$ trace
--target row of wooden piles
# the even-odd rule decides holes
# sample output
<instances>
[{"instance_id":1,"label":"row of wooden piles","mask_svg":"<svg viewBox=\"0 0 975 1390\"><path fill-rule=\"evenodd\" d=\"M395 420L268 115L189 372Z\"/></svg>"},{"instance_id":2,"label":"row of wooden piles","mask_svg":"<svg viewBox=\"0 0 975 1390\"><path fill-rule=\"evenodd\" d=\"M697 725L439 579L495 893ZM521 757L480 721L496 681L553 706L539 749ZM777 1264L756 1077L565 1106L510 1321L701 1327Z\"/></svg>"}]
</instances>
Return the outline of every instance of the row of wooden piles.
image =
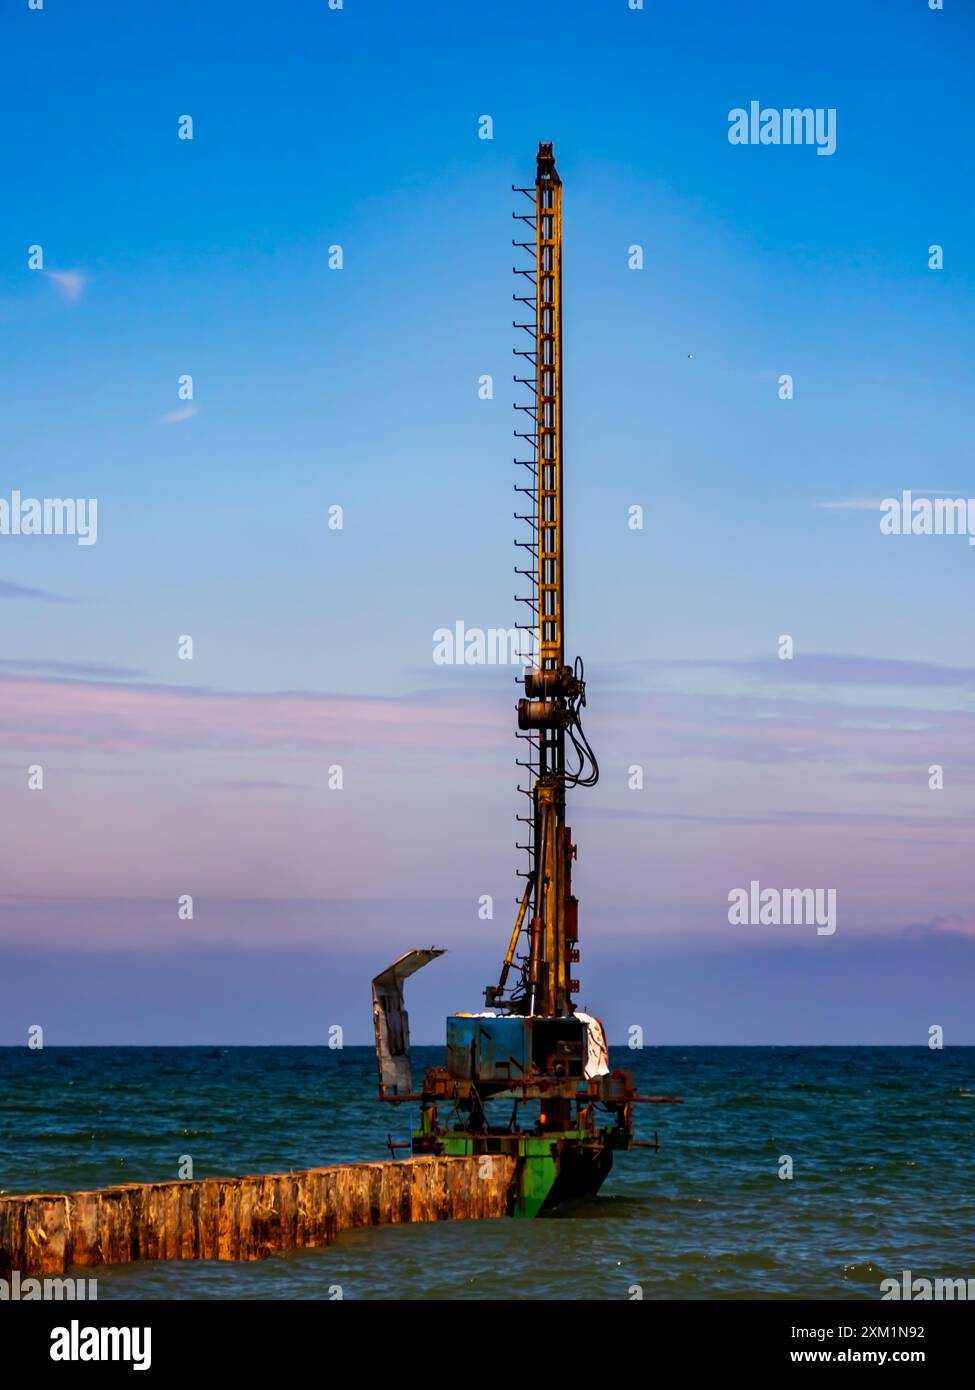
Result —
<instances>
[{"instance_id":1,"label":"row of wooden piles","mask_svg":"<svg viewBox=\"0 0 975 1390\"><path fill-rule=\"evenodd\" d=\"M19 1268L22 1277L61 1274L71 1267L149 1260L256 1260L286 1250L324 1246L344 1231L369 1225L506 1216L516 1159L497 1155L489 1160L471 1157L428 1158L327 1167L283 1174L122 1185L94 1191L57 1195L25 1195L0 1198L0 1276Z\"/></svg>"}]
</instances>

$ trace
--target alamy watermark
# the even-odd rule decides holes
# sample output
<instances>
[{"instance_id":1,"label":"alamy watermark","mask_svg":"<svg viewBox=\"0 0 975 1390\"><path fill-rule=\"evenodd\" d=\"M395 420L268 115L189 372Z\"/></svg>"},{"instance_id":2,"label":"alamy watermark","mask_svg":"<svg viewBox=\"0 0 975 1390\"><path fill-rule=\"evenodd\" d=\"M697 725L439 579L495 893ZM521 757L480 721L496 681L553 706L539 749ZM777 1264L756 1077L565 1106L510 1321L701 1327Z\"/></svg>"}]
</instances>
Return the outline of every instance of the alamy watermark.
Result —
<instances>
[{"instance_id":1,"label":"alamy watermark","mask_svg":"<svg viewBox=\"0 0 975 1390\"><path fill-rule=\"evenodd\" d=\"M54 1361L131 1361L133 1371L149 1370L151 1366L151 1327L105 1326L81 1326L77 1319L73 1319L68 1326L55 1327L51 1332L50 1359Z\"/></svg>"},{"instance_id":2,"label":"alamy watermark","mask_svg":"<svg viewBox=\"0 0 975 1390\"><path fill-rule=\"evenodd\" d=\"M901 1272L901 1280L891 1277L881 1281L882 1300L935 1301L975 1300L975 1278L914 1278L910 1269Z\"/></svg>"},{"instance_id":3,"label":"alamy watermark","mask_svg":"<svg viewBox=\"0 0 975 1390\"><path fill-rule=\"evenodd\" d=\"M818 935L832 935L836 929L836 904L837 894L835 889L791 889L761 888L758 881L752 880L748 889L741 888L729 890L728 922L732 925L816 925Z\"/></svg>"},{"instance_id":4,"label":"alamy watermark","mask_svg":"<svg viewBox=\"0 0 975 1390\"><path fill-rule=\"evenodd\" d=\"M79 545L94 545L97 540L97 498L24 498L19 491L14 490L9 499L0 496L0 535L75 535Z\"/></svg>"},{"instance_id":5,"label":"alamy watermark","mask_svg":"<svg viewBox=\"0 0 975 1390\"><path fill-rule=\"evenodd\" d=\"M885 535L968 535L970 545L975 546L975 498L914 497L911 491L905 489L899 498L886 498L881 501L880 531Z\"/></svg>"},{"instance_id":6,"label":"alamy watermark","mask_svg":"<svg viewBox=\"0 0 975 1390\"><path fill-rule=\"evenodd\" d=\"M91 1279L68 1277L60 1278L46 1277L42 1279L34 1277L22 1278L20 1270L13 1269L9 1279L0 1277L0 1301L97 1301L97 1279Z\"/></svg>"},{"instance_id":7,"label":"alamy watermark","mask_svg":"<svg viewBox=\"0 0 975 1390\"><path fill-rule=\"evenodd\" d=\"M735 108L728 112L728 143L739 145L816 145L817 155L832 155L836 148L836 108L762 108L759 101L753 99L747 108Z\"/></svg>"},{"instance_id":8,"label":"alamy watermark","mask_svg":"<svg viewBox=\"0 0 975 1390\"><path fill-rule=\"evenodd\" d=\"M537 634L533 629L517 628L467 628L462 620L457 620L452 628L439 628L433 632L433 663L439 665L506 665L537 666Z\"/></svg>"}]
</instances>

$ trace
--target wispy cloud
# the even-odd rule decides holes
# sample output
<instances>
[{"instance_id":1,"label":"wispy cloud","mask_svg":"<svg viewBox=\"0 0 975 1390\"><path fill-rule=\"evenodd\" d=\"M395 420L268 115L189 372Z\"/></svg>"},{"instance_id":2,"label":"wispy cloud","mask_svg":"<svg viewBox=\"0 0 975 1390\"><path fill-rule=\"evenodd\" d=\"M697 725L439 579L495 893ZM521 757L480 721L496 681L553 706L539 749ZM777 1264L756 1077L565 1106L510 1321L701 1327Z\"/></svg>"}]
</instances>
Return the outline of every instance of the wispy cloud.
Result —
<instances>
[{"instance_id":1,"label":"wispy cloud","mask_svg":"<svg viewBox=\"0 0 975 1390\"><path fill-rule=\"evenodd\" d=\"M820 509L825 509L859 511L873 511L882 509L884 499L856 497L847 499L816 502L813 506ZM941 488L930 488L912 487L908 489L913 496L955 496L962 495L957 490ZM899 496L899 489L895 489L887 496Z\"/></svg>"},{"instance_id":2,"label":"wispy cloud","mask_svg":"<svg viewBox=\"0 0 975 1390\"><path fill-rule=\"evenodd\" d=\"M15 584L11 582L0 580L0 599L31 599L58 603L67 601L47 590Z\"/></svg>"},{"instance_id":3,"label":"wispy cloud","mask_svg":"<svg viewBox=\"0 0 975 1390\"><path fill-rule=\"evenodd\" d=\"M331 753L352 748L397 749L403 752L477 752L497 746L508 726L508 711L499 705L472 721L468 699L442 699L442 692L397 698L339 695L322 692L247 692L123 683L117 667L110 678L76 679L78 666L48 675L0 675L4 715L0 723L0 745L18 745L22 740L65 749L244 749L255 752L272 748Z\"/></svg>"},{"instance_id":4,"label":"wispy cloud","mask_svg":"<svg viewBox=\"0 0 975 1390\"><path fill-rule=\"evenodd\" d=\"M975 938L975 916L964 916L953 914L933 918L930 922L916 924L907 928L907 934L914 937L934 935L956 937Z\"/></svg>"},{"instance_id":5,"label":"wispy cloud","mask_svg":"<svg viewBox=\"0 0 975 1390\"><path fill-rule=\"evenodd\" d=\"M93 663L44 660L2 658L0 662L0 670L18 674L35 674L66 678L117 680L130 680L144 676L145 672L137 669L106 663Z\"/></svg>"},{"instance_id":6,"label":"wispy cloud","mask_svg":"<svg viewBox=\"0 0 975 1390\"><path fill-rule=\"evenodd\" d=\"M78 303L91 277L84 272L75 270L48 270L47 274L54 283L61 297L70 303Z\"/></svg>"},{"instance_id":7,"label":"wispy cloud","mask_svg":"<svg viewBox=\"0 0 975 1390\"><path fill-rule=\"evenodd\" d=\"M189 403L164 415L161 422L164 424L175 424L180 423L198 414L200 409L198 405L194 403Z\"/></svg>"},{"instance_id":8,"label":"wispy cloud","mask_svg":"<svg viewBox=\"0 0 975 1390\"><path fill-rule=\"evenodd\" d=\"M851 499L817 502L813 504L815 508L824 509L866 511L880 510L882 504L881 499L861 498L851 498Z\"/></svg>"},{"instance_id":9,"label":"wispy cloud","mask_svg":"<svg viewBox=\"0 0 975 1390\"><path fill-rule=\"evenodd\" d=\"M113 679L74 667L34 675L0 675L4 716L0 724L0 744L19 746L25 741L70 749L245 749L255 754L272 749L331 755L349 749L386 750L451 759L493 755L510 729L510 711L487 691L429 690L398 697L344 695L315 691L252 692L127 682L116 667ZM954 766L975 767L975 717L962 711L926 710L895 704L844 705L765 694L696 694L685 691L607 692L592 709L589 731L610 758L630 757L634 749L661 764L686 759L752 763L754 767L852 762L875 771L913 766L926 769L933 749L951 747Z\"/></svg>"},{"instance_id":10,"label":"wispy cloud","mask_svg":"<svg viewBox=\"0 0 975 1390\"><path fill-rule=\"evenodd\" d=\"M683 660L644 660L605 667L599 674L600 681L624 685L640 674L652 677L673 677L683 671L717 671L779 686L811 685L835 687L868 686L975 691L975 667L947 666L923 661L854 656L834 653L802 653L790 662L773 657L703 658Z\"/></svg>"},{"instance_id":11,"label":"wispy cloud","mask_svg":"<svg viewBox=\"0 0 975 1390\"><path fill-rule=\"evenodd\" d=\"M918 831L975 827L975 814L944 815L893 814L881 811L854 812L837 810L820 811L773 809L761 814L745 815L732 812L724 814L677 812L672 810L650 811L638 808L598 806L590 809L589 815L597 819L624 820L640 820L703 825L756 827L778 826L819 828L854 827L909 827Z\"/></svg>"},{"instance_id":12,"label":"wispy cloud","mask_svg":"<svg viewBox=\"0 0 975 1390\"><path fill-rule=\"evenodd\" d=\"M301 783L263 779L231 779L212 783L214 787L235 791L260 790L307 790L307 784Z\"/></svg>"},{"instance_id":13,"label":"wispy cloud","mask_svg":"<svg viewBox=\"0 0 975 1390\"><path fill-rule=\"evenodd\" d=\"M697 661L694 665L735 671L779 683L842 686L872 686L975 690L975 667L951 667L921 661L809 653L787 663L775 658L746 658L728 661Z\"/></svg>"}]
</instances>

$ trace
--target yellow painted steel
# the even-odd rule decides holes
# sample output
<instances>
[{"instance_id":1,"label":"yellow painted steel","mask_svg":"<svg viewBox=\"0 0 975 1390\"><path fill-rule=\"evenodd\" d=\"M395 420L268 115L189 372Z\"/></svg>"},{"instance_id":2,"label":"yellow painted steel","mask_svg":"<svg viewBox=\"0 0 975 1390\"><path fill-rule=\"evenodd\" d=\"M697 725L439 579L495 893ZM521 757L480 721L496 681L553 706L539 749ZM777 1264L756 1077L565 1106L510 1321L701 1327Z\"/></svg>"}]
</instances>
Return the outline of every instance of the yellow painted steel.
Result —
<instances>
[{"instance_id":1,"label":"yellow painted steel","mask_svg":"<svg viewBox=\"0 0 975 1390\"><path fill-rule=\"evenodd\" d=\"M533 876L529 876L517 915L506 956L503 963L499 989L503 990L510 969L513 963L518 942L532 894L534 881Z\"/></svg>"},{"instance_id":2,"label":"yellow painted steel","mask_svg":"<svg viewBox=\"0 0 975 1390\"><path fill-rule=\"evenodd\" d=\"M537 439L537 549L539 665L542 669L561 666L564 662L562 464L562 187L549 146L540 150L536 186L536 335Z\"/></svg>"},{"instance_id":3,"label":"yellow painted steel","mask_svg":"<svg viewBox=\"0 0 975 1390\"><path fill-rule=\"evenodd\" d=\"M537 997L536 1012L543 1015L561 1014L567 1011L565 942L564 929L564 856L562 852L564 791L556 781L547 779L537 784L536 791L540 822L540 832L544 845L545 880L542 889L542 918L545 930L544 949L540 986Z\"/></svg>"},{"instance_id":4,"label":"yellow painted steel","mask_svg":"<svg viewBox=\"0 0 975 1390\"><path fill-rule=\"evenodd\" d=\"M564 667L562 270L562 183L555 166L552 144L541 143L538 150L535 189L535 352L534 595L537 605L537 669L560 673ZM533 909L529 927L528 1008L537 1015L552 1016L571 1012L565 936L568 872L566 855L564 721L567 706L556 675L551 682L551 697L543 689L537 708L552 715L526 727L537 728L533 814L532 875ZM525 917L527 902L523 901L512 939L516 943ZM503 972L504 979L514 952L510 946Z\"/></svg>"},{"instance_id":5,"label":"yellow painted steel","mask_svg":"<svg viewBox=\"0 0 975 1390\"><path fill-rule=\"evenodd\" d=\"M537 525L538 659L540 669L560 669L564 664L562 353L562 186L550 144L539 146L536 183L536 255ZM540 775L535 787L535 828L537 861L544 867L537 887L536 910L544 929L541 977L536 997L536 1012L545 1015L563 1014L571 1008L567 990L563 833L565 804L563 735L561 729L545 729L540 732Z\"/></svg>"}]
</instances>

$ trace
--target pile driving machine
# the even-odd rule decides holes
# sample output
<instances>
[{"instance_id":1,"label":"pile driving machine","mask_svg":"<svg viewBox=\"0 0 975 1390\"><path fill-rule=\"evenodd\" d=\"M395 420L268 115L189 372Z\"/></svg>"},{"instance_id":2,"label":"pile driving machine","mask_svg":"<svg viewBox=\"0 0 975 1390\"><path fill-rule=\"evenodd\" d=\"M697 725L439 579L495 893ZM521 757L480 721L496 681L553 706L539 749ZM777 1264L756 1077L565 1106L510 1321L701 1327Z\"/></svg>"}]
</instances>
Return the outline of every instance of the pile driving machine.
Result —
<instances>
[{"instance_id":1,"label":"pile driving machine","mask_svg":"<svg viewBox=\"0 0 975 1390\"><path fill-rule=\"evenodd\" d=\"M517 626L531 638L532 660L517 707L518 733L526 756L517 760L526 777L530 813L518 818L527 828L525 883L498 983L485 989L485 1011L448 1017L446 1065L428 1070L420 1092L413 1091L407 1015L403 1003L403 981L443 952L437 949L411 950L372 981L381 1099L420 1104L420 1124L411 1137L413 1154L514 1155L519 1160L511 1214L531 1217L567 1198L595 1194L612 1166L613 1150L658 1144L633 1137L632 1110L636 1103L666 1103L670 1098L636 1096L631 1071L611 1070L602 1024L574 1007L579 985L571 969L580 960L577 899L572 895L571 868L577 851L565 821L567 788L595 785L599 769L581 723L587 695L581 659L566 665L564 647L562 312L562 187L551 144L539 144L535 187L515 188L533 207L512 214L534 237L512 243L532 259L528 268L516 271L520 291L513 296L530 321L514 325L532 340L515 352L526 367L514 380L532 395L519 407L527 427L514 431L528 457L514 462L525 471L515 489L528 503L515 517L528 528L520 545L528 562L515 570L527 586L528 621Z\"/></svg>"}]
</instances>

